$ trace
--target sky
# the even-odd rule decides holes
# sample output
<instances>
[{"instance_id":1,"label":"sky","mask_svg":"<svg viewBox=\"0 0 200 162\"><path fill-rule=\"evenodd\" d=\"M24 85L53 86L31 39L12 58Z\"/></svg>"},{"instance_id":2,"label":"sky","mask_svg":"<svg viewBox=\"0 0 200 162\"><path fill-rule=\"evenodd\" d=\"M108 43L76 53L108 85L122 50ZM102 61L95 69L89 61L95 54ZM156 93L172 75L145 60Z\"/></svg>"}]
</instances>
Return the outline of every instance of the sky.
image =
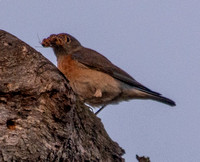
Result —
<instances>
[{"instance_id":1,"label":"sky","mask_svg":"<svg viewBox=\"0 0 200 162\"><path fill-rule=\"evenodd\" d=\"M162 94L174 100L178 106L172 107L153 101L145 100L132 100L128 102L121 102L120 104L107 106L99 115L110 137L126 150L126 154L123 156L127 162L136 162L135 155L144 156L149 156L152 162L189 162L200 161L200 93L200 1L198 0L130 0L123 1L117 0L105 0L97 1L87 0L83 1L65 0L36 0L32 1L22 0L0 0L0 28L7 31L21 39L41 53L48 59L56 65L56 59L51 48L42 48L39 42L51 34L68 33L77 38L83 46L96 50L105 56L118 66L126 71L138 81L149 88Z\"/></svg>"}]
</instances>

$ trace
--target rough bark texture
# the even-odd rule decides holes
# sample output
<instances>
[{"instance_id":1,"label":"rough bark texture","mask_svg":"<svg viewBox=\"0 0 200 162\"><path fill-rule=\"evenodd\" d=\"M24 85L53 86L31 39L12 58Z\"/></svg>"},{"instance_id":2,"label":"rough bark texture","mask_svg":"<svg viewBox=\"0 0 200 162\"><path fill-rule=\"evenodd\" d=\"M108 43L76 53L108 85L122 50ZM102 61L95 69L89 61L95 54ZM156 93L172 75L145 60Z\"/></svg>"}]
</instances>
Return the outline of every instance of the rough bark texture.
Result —
<instances>
[{"instance_id":1,"label":"rough bark texture","mask_svg":"<svg viewBox=\"0 0 200 162\"><path fill-rule=\"evenodd\" d=\"M145 156L139 157L141 156L136 155L136 160L137 158L138 162L150 162L150 158L148 157L143 157Z\"/></svg>"},{"instance_id":2,"label":"rough bark texture","mask_svg":"<svg viewBox=\"0 0 200 162\"><path fill-rule=\"evenodd\" d=\"M117 143L112 141L106 132L99 118L77 99L69 85L67 80L55 66L38 52L14 36L0 29L0 161L86 161L125 161L122 157L124 151Z\"/></svg>"}]
</instances>

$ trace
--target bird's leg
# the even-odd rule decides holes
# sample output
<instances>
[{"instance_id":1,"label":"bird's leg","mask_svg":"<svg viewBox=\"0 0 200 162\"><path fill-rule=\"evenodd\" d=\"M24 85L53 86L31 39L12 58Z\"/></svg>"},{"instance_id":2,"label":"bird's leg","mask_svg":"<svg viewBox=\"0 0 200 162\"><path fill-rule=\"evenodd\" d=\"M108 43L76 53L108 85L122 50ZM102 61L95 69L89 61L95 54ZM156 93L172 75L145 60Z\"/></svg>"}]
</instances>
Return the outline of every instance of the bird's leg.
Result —
<instances>
[{"instance_id":1,"label":"bird's leg","mask_svg":"<svg viewBox=\"0 0 200 162\"><path fill-rule=\"evenodd\" d=\"M94 112L93 108L89 106L89 110L94 113Z\"/></svg>"},{"instance_id":2,"label":"bird's leg","mask_svg":"<svg viewBox=\"0 0 200 162\"><path fill-rule=\"evenodd\" d=\"M96 115L106 107L106 105L104 105L94 114Z\"/></svg>"}]
</instances>

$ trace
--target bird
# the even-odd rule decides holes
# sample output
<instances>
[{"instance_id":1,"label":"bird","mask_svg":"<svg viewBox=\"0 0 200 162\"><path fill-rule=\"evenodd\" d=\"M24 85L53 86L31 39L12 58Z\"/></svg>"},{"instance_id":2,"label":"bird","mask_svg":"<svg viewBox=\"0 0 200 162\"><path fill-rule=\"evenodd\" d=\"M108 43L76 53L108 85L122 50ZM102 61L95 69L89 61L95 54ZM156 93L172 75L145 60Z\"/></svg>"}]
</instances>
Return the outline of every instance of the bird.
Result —
<instances>
[{"instance_id":1,"label":"bird","mask_svg":"<svg viewBox=\"0 0 200 162\"><path fill-rule=\"evenodd\" d=\"M128 101L132 99L149 99L157 101L166 104L170 106L174 106L177 104L169 98L163 96L159 93L151 90L140 83L133 78L133 77L123 70L115 65L109 60L104 56L96 51L86 47L82 46L80 42L76 38L69 34L65 33L58 34L53 34L46 38L45 37L41 43L42 47L49 47L53 48L54 53L57 58L57 65L58 69L62 72L69 81L70 85L81 101L93 107L100 107L96 113L97 114L102 110L109 104L117 104L122 101Z\"/></svg>"}]
</instances>

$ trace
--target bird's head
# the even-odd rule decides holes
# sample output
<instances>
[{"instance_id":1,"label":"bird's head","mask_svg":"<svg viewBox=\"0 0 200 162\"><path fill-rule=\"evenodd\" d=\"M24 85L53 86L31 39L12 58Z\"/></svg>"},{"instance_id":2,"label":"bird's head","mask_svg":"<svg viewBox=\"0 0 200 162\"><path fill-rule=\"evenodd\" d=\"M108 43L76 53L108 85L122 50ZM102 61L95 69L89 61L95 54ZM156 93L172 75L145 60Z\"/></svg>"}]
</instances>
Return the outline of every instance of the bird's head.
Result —
<instances>
[{"instance_id":1,"label":"bird's head","mask_svg":"<svg viewBox=\"0 0 200 162\"><path fill-rule=\"evenodd\" d=\"M62 33L58 34L53 34L51 35L47 38L43 39L42 43L41 43L43 47L52 47L56 55L63 54L68 54L72 53L72 52L77 50L77 49L82 46L81 45L79 41L75 38L72 36L68 34Z\"/></svg>"}]
</instances>

